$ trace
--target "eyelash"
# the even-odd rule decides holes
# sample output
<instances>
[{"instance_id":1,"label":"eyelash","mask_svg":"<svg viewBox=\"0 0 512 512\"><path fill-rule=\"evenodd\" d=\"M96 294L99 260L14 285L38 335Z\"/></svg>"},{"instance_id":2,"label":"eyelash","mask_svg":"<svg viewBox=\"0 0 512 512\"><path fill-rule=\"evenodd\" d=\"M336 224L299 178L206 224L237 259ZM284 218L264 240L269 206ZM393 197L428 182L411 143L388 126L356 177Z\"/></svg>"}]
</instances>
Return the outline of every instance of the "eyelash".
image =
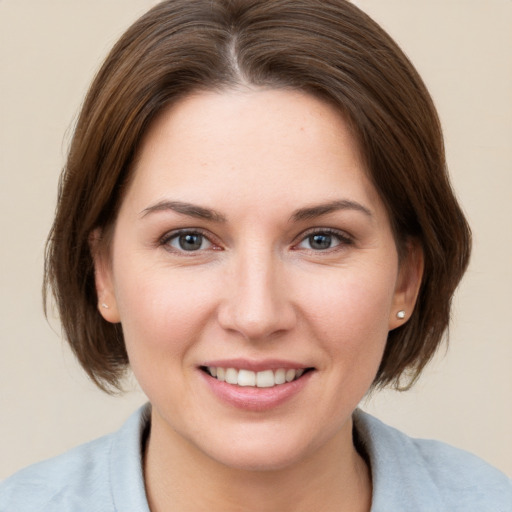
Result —
<instances>
[{"instance_id":1,"label":"eyelash","mask_svg":"<svg viewBox=\"0 0 512 512\"><path fill-rule=\"evenodd\" d=\"M207 233L201 229L197 228L189 228L173 231L165 234L159 241L158 245L162 246L170 252L193 256L196 252L202 252L206 249L203 249L188 251L184 249L178 249L171 246L170 242L182 236L189 235L199 235L212 246L207 249L212 250L218 250L221 248L210 238L212 238L211 234Z\"/></svg>"},{"instance_id":2,"label":"eyelash","mask_svg":"<svg viewBox=\"0 0 512 512\"><path fill-rule=\"evenodd\" d=\"M299 245L307 240L307 239L316 235L325 235L330 236L337 239L339 243L333 247L327 248L323 250L307 249L308 251L316 254L321 253L328 253L340 250L345 247L354 243L353 238L346 233L342 231L331 228L314 228L304 233L301 233L299 242L293 246L294 250L300 250L300 248L296 249Z\"/></svg>"},{"instance_id":3,"label":"eyelash","mask_svg":"<svg viewBox=\"0 0 512 512\"><path fill-rule=\"evenodd\" d=\"M197 228L188 228L174 231L167 233L159 240L158 245L165 247L168 251L184 255L188 255L192 256L196 253L202 252L205 250L221 250L221 247L211 239L211 234ZM353 244L353 239L344 232L330 228L314 228L301 234L299 241L292 246L292 250L300 250L299 245L307 240L307 239L316 235L325 235L336 238L338 242L335 246L323 249L303 248L308 251L315 254L322 253L329 253ZM201 249L188 251L184 249L178 249L170 246L170 242L184 235L199 235L212 246L207 249Z\"/></svg>"}]
</instances>

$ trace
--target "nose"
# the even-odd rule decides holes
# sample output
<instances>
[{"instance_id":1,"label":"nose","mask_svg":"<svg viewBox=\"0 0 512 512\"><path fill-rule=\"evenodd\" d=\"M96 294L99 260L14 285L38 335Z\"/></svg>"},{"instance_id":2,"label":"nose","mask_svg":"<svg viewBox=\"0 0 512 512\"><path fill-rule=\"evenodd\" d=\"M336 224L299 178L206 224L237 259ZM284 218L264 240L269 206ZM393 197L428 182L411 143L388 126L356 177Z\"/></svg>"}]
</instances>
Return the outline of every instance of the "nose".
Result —
<instances>
[{"instance_id":1,"label":"nose","mask_svg":"<svg viewBox=\"0 0 512 512\"><path fill-rule=\"evenodd\" d=\"M224 298L219 307L218 320L223 329L237 333L247 340L255 341L273 338L291 330L296 322L296 314L293 303L290 299L290 290L287 284L282 262L269 251L246 251L235 258L228 272L229 276L224 292Z\"/></svg>"}]
</instances>

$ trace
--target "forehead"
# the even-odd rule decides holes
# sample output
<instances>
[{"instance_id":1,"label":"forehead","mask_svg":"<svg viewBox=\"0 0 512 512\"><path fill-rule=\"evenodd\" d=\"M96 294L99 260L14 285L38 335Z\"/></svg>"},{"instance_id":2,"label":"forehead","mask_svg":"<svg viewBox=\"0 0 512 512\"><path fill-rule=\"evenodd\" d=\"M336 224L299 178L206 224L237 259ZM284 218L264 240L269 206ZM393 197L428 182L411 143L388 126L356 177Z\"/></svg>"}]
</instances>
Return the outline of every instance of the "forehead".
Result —
<instances>
[{"instance_id":1,"label":"forehead","mask_svg":"<svg viewBox=\"0 0 512 512\"><path fill-rule=\"evenodd\" d=\"M349 125L334 107L308 94L299 91L251 89L242 91L202 92L188 96L162 112L151 126L143 141L134 166L134 174L127 198L136 199L140 204L170 195L193 202L222 203L227 207L237 201L248 205L263 200L282 205L292 202L315 202L337 200L342 196L373 203L380 203L377 193L367 177L359 147Z\"/></svg>"}]
</instances>

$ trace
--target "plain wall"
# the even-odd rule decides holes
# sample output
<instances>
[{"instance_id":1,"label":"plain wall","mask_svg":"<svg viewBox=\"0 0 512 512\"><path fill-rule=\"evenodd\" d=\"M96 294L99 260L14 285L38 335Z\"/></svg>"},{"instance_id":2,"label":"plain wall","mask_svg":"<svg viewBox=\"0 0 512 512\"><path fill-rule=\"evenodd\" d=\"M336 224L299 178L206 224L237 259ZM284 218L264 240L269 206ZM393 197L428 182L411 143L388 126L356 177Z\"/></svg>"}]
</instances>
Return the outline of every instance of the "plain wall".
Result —
<instances>
[{"instance_id":1,"label":"plain wall","mask_svg":"<svg viewBox=\"0 0 512 512\"><path fill-rule=\"evenodd\" d=\"M52 221L58 181L74 121L89 83L112 44L127 26L155 2L147 0L0 0L0 227L1 231L0 290L0 453L0 479L26 465L58 453L117 428L145 398L132 383L133 390L120 397L110 397L97 390L78 367L62 339L53 313L50 326L42 313L41 294L44 241ZM411 392L382 392L361 406L413 436L437 438L476 453L512 476L512 109L512 0L362 0L355 2L384 26L410 56L428 85L438 107L445 131L448 159L454 186L474 231L474 250L471 266L455 299L449 351L442 351Z\"/></svg>"}]
</instances>

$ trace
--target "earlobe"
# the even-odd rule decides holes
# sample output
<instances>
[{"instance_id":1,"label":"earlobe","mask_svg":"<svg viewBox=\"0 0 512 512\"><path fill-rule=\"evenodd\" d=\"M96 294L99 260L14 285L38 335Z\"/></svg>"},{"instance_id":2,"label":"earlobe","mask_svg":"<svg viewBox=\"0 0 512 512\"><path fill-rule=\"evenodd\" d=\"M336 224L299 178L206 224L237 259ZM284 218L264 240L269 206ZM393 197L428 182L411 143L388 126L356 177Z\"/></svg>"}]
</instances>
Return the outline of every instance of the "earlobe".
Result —
<instances>
[{"instance_id":1,"label":"earlobe","mask_svg":"<svg viewBox=\"0 0 512 512\"><path fill-rule=\"evenodd\" d=\"M94 265L95 284L98 301L98 311L105 320L112 323L119 323L120 319L115 294L112 272L112 267L109 252L107 248L102 242L102 234L100 229L95 229L89 237L89 245Z\"/></svg>"},{"instance_id":2,"label":"earlobe","mask_svg":"<svg viewBox=\"0 0 512 512\"><path fill-rule=\"evenodd\" d=\"M423 251L420 244L417 240L409 240L406 245L406 250L401 262L395 290L392 308L389 320L389 330L395 329L406 322L412 315L422 282L424 267L424 262Z\"/></svg>"}]
</instances>

